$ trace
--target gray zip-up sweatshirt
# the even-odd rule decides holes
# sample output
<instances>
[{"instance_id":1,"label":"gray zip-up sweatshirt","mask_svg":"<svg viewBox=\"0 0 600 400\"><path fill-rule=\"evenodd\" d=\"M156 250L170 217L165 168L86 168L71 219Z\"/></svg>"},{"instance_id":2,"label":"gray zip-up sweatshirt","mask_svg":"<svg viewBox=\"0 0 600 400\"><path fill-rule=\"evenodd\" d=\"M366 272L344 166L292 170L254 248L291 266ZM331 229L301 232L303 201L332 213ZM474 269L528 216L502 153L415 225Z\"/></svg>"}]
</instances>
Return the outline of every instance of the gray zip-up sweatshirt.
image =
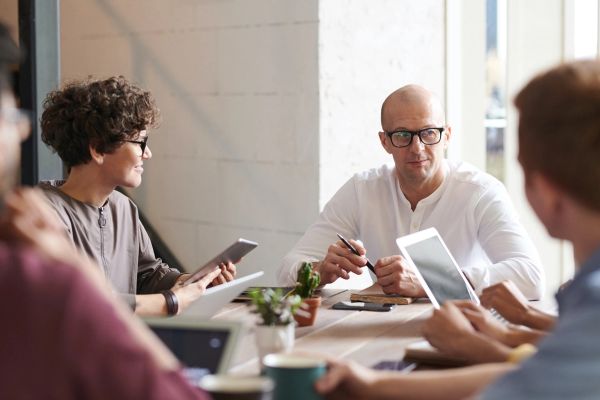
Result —
<instances>
[{"instance_id":1,"label":"gray zip-up sweatshirt","mask_svg":"<svg viewBox=\"0 0 600 400\"><path fill-rule=\"evenodd\" d=\"M70 197L57 188L65 181L46 181L38 184L64 224L68 234L76 246L84 250L103 270L107 278L130 306L135 309L135 294L152 294L171 288L181 273L177 270L170 267L155 256L151 242L145 229L139 219L137 206L126 196L114 190L104 205L100 208L79 201Z\"/></svg>"}]
</instances>

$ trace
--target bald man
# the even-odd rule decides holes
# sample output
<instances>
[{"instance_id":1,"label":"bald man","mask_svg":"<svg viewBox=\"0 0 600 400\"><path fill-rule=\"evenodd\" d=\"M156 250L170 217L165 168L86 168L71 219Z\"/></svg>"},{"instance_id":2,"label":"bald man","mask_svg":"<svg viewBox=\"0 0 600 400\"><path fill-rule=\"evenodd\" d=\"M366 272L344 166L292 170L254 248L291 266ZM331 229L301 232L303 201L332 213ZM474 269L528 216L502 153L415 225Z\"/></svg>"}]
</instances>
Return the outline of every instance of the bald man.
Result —
<instances>
[{"instance_id":1,"label":"bald man","mask_svg":"<svg viewBox=\"0 0 600 400\"><path fill-rule=\"evenodd\" d=\"M544 275L537 252L518 219L504 187L498 180L466 163L447 160L444 156L452 135L451 127L446 124L443 108L439 100L429 91L417 85L407 85L391 93L383 103L381 111L382 130L378 134L383 149L393 157L393 163L359 173L346 182L326 205L318 219L284 258L278 270L278 279L283 286L295 283L297 270L303 261L310 261L319 273L324 284L361 275L372 280L365 268L366 256L375 263L375 278L386 294L399 294L414 297L424 297L425 293L408 264L399 254L396 238L431 227L437 228L460 267L476 290L504 280L511 280L530 299L539 299L543 293ZM336 232L351 240L361 256L354 255L337 239Z\"/></svg>"}]
</instances>

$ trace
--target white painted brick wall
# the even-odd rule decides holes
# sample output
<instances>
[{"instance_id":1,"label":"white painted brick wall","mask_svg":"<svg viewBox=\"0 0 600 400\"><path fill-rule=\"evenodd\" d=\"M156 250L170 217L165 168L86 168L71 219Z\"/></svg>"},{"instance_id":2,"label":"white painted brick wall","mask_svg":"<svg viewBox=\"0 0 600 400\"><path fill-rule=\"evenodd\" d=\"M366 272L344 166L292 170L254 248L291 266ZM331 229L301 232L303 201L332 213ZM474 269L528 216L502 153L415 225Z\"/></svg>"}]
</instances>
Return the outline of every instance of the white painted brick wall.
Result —
<instances>
[{"instance_id":1,"label":"white painted brick wall","mask_svg":"<svg viewBox=\"0 0 600 400\"><path fill-rule=\"evenodd\" d=\"M380 107L385 97L394 90L408 83L420 84L436 92L443 98L444 78L444 4L438 0L321 0L319 4L319 44L320 132L320 193L319 198L321 207L354 172L393 161L381 147L377 134L380 129Z\"/></svg>"},{"instance_id":2,"label":"white painted brick wall","mask_svg":"<svg viewBox=\"0 0 600 400\"><path fill-rule=\"evenodd\" d=\"M159 0L96 1L86 0L63 0L61 6L62 71L64 80L121 74L152 90L163 113L163 124L151 137L152 160L146 164L145 183L132 194L188 269L207 260L219 249L241 235L259 241L262 245L240 265L241 273L263 268L270 272L316 216L321 206L349 175L363 168L376 166L386 158L377 141L379 106L384 96L396 86L413 81L442 87L441 48L443 32L441 4L433 0L418 2L394 0L302 0L182 0L170 3ZM9 3L0 0L1 7L16 12ZM414 63L422 59L436 59L439 63ZM414 45L423 40L427 45Z\"/></svg>"},{"instance_id":3,"label":"white painted brick wall","mask_svg":"<svg viewBox=\"0 0 600 400\"><path fill-rule=\"evenodd\" d=\"M153 92L163 115L161 127L151 134L150 145L154 157L147 163L143 184L132 195L188 269L207 260L237 237L255 239L262 244L239 266L242 274L263 268L270 272L318 213L318 65L317 61L318 10L316 1L244 0L194 1L129 0L123 1L62 0L62 71L64 79L122 74ZM275 283L270 273L264 283Z\"/></svg>"}]
</instances>

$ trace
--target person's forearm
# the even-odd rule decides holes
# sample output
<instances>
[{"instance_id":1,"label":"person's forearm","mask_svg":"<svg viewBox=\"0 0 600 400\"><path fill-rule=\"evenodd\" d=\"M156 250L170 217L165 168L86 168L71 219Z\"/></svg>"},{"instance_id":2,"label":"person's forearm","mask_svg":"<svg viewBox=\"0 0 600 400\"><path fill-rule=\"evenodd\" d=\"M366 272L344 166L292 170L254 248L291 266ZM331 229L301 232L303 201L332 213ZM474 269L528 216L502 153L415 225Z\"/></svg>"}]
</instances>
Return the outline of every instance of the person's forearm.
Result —
<instances>
[{"instance_id":1,"label":"person's forearm","mask_svg":"<svg viewBox=\"0 0 600 400\"><path fill-rule=\"evenodd\" d=\"M101 271L89 257L78 251L71 251L66 258L70 261L69 265L75 265L92 285L97 289L96 295L101 296L113 306L117 317L124 323L127 329L134 339L146 349L155 363L160 368L168 370L176 370L180 365L176 358L172 355L162 342L154 335L150 331L139 319L133 318L129 308L115 296L113 291L110 285L99 271ZM162 295L146 295L144 296L136 296L136 300L140 297L148 297L161 296L164 304L164 314L166 314L166 304Z\"/></svg>"},{"instance_id":2,"label":"person's forearm","mask_svg":"<svg viewBox=\"0 0 600 400\"><path fill-rule=\"evenodd\" d=\"M465 353L461 356L469 362L475 364L499 362L503 362L507 360L509 353L510 355L511 348L497 340L488 337L484 335L479 334L470 339L469 343L465 343Z\"/></svg>"},{"instance_id":3,"label":"person's forearm","mask_svg":"<svg viewBox=\"0 0 600 400\"><path fill-rule=\"evenodd\" d=\"M136 295L136 303L135 314L142 316L167 316L167 309L165 297L161 294L151 294L149 295Z\"/></svg>"},{"instance_id":4,"label":"person's forearm","mask_svg":"<svg viewBox=\"0 0 600 400\"><path fill-rule=\"evenodd\" d=\"M522 324L528 327L535 329L544 331L548 331L552 329L556 322L556 317L550 314L544 312L530 305L524 317Z\"/></svg>"},{"instance_id":5,"label":"person's forearm","mask_svg":"<svg viewBox=\"0 0 600 400\"><path fill-rule=\"evenodd\" d=\"M529 329L516 327L512 327L509 331L506 336L505 344L512 347L516 347L522 344L529 343L535 345L543 338L547 335L548 332L534 329Z\"/></svg>"},{"instance_id":6,"label":"person's forearm","mask_svg":"<svg viewBox=\"0 0 600 400\"><path fill-rule=\"evenodd\" d=\"M475 364L499 362L503 362L507 360L512 348L496 339L487 336L479 333L460 338L456 338L452 341L445 340L430 342L443 353L452 357L456 357L462 359L471 364Z\"/></svg>"},{"instance_id":7,"label":"person's forearm","mask_svg":"<svg viewBox=\"0 0 600 400\"><path fill-rule=\"evenodd\" d=\"M496 364L488 364L442 371L420 371L405 375L394 373L381 374L379 378L373 383L369 393L373 399L385 400L390 399L415 399L419 400L426 399L444 399L448 400L455 399L462 399L480 391L500 376L510 371L515 366L507 363L498 363Z\"/></svg>"}]
</instances>

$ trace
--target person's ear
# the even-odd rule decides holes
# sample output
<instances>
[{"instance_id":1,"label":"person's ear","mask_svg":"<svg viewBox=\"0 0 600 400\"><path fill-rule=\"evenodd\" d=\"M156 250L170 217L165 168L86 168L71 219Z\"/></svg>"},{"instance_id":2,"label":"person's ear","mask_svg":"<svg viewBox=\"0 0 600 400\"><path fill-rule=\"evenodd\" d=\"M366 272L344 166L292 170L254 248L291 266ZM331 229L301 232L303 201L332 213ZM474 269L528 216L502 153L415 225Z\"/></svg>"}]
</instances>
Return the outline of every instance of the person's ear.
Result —
<instances>
[{"instance_id":1,"label":"person's ear","mask_svg":"<svg viewBox=\"0 0 600 400\"><path fill-rule=\"evenodd\" d=\"M381 144L384 149L388 154L392 154L390 147L389 140L388 141L389 138L385 132L380 131L378 134L379 134L379 137Z\"/></svg>"},{"instance_id":2,"label":"person's ear","mask_svg":"<svg viewBox=\"0 0 600 400\"><path fill-rule=\"evenodd\" d=\"M556 209L556 203L563 197L556 185L549 180L542 174L538 172L532 172L528 178L528 184L532 186L536 191L541 199L546 202L546 206L550 209Z\"/></svg>"},{"instance_id":3,"label":"person's ear","mask_svg":"<svg viewBox=\"0 0 600 400\"><path fill-rule=\"evenodd\" d=\"M443 133L441 134L445 137L444 144L444 150L447 150L449 145L450 140L452 136L452 129L450 125L446 126Z\"/></svg>"},{"instance_id":4,"label":"person's ear","mask_svg":"<svg viewBox=\"0 0 600 400\"><path fill-rule=\"evenodd\" d=\"M93 161L97 163L98 165L102 165L104 160L104 153L102 153L98 151L91 145L89 145L89 149L90 155Z\"/></svg>"},{"instance_id":5,"label":"person's ear","mask_svg":"<svg viewBox=\"0 0 600 400\"><path fill-rule=\"evenodd\" d=\"M530 171L525 174L525 186L527 198L530 204L550 235L554 237L559 237L561 225L564 225L565 211L565 197L563 192L551 181L542 174L534 171Z\"/></svg>"}]
</instances>

